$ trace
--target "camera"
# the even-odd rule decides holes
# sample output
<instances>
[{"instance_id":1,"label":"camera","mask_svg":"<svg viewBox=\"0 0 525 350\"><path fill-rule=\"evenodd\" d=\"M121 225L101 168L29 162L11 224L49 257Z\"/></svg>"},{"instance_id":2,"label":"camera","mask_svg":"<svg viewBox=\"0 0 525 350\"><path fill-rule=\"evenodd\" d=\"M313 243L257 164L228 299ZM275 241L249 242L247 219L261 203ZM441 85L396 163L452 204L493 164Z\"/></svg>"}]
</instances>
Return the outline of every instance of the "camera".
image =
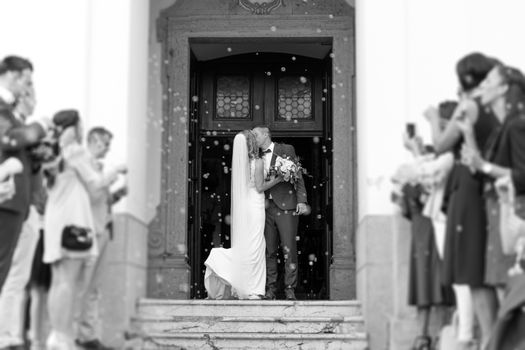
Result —
<instances>
[{"instance_id":1,"label":"camera","mask_svg":"<svg viewBox=\"0 0 525 350\"><path fill-rule=\"evenodd\" d=\"M56 130L52 130L49 135L48 135L37 144L29 148L30 157L33 163L33 169L38 170L43 164L55 161L60 154L60 150L58 140L58 134Z\"/></svg>"}]
</instances>

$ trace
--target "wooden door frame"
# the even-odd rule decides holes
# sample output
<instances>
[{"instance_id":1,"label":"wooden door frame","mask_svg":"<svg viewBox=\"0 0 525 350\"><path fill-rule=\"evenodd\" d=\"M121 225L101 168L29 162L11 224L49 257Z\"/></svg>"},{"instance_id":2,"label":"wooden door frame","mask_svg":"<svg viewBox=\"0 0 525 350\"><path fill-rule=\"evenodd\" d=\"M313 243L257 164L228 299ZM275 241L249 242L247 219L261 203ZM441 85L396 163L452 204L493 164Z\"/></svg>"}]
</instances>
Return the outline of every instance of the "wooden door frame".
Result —
<instances>
[{"instance_id":1,"label":"wooden door frame","mask_svg":"<svg viewBox=\"0 0 525 350\"><path fill-rule=\"evenodd\" d=\"M204 2L200 0L178 0L173 6L163 11L158 20L158 37L162 47L162 70L163 100L161 200L159 207L159 230L150 230L148 254L148 285L157 286L159 277L168 282L158 288L148 288L149 296L188 299L189 295L190 271L186 258L186 251L179 249L187 245L188 161L188 109L191 101L189 67L190 48L191 40L206 38L210 40L238 38L255 41L260 39L287 40L315 40L320 37L329 38L333 43L332 73L334 93L332 102L333 128L333 176L334 180L333 199L333 261L330 271L330 299L352 299L356 297L355 235L357 225L357 174L355 167L357 156L356 145L356 120L354 111L355 39L354 21L355 17L354 9L343 0L327 0L307 14L299 8L312 5L295 0L272 15L258 16L239 10L229 2Z\"/></svg>"}]
</instances>

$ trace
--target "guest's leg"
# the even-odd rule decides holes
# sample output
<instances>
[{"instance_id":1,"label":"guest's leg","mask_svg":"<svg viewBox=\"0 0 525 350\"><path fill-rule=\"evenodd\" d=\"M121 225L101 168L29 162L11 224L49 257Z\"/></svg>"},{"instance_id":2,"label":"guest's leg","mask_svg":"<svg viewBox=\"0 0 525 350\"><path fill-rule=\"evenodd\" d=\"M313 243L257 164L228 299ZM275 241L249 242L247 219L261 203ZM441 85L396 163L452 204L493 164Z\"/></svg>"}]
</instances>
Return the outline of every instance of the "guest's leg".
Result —
<instances>
[{"instance_id":1,"label":"guest's leg","mask_svg":"<svg viewBox=\"0 0 525 350\"><path fill-rule=\"evenodd\" d=\"M471 291L469 286L463 285L454 284L453 289L455 294L456 302L456 306L458 317L458 333L457 337L460 342L468 342L473 340L474 314L473 304Z\"/></svg>"},{"instance_id":2,"label":"guest's leg","mask_svg":"<svg viewBox=\"0 0 525 350\"><path fill-rule=\"evenodd\" d=\"M30 316L29 337L31 344L31 350L45 350L45 341L47 337L49 328L48 319L49 318L47 304L47 293L46 288L38 286L40 287L32 287L30 293L31 297L30 310Z\"/></svg>"},{"instance_id":3,"label":"guest's leg","mask_svg":"<svg viewBox=\"0 0 525 350\"><path fill-rule=\"evenodd\" d=\"M294 211L290 210L288 211L280 211L275 220L278 229L284 256L285 270L285 274L284 278L285 282L285 288L295 289L297 285L298 268L297 245L297 232L299 217L295 215L293 215Z\"/></svg>"},{"instance_id":4,"label":"guest's leg","mask_svg":"<svg viewBox=\"0 0 525 350\"><path fill-rule=\"evenodd\" d=\"M476 313L481 329L482 334L481 345L481 350L483 350L488 343L494 325L496 321L498 307L499 307L496 293L494 288L488 287L479 287L475 288L472 288L472 293L475 313Z\"/></svg>"},{"instance_id":5,"label":"guest's leg","mask_svg":"<svg viewBox=\"0 0 525 350\"><path fill-rule=\"evenodd\" d=\"M265 226L264 230L266 246L266 266L267 270L266 283L266 289L275 293L277 286L276 286L278 275L277 255L278 253L278 233L275 224L275 217L278 211L278 209L271 199L269 206L266 210Z\"/></svg>"},{"instance_id":6,"label":"guest's leg","mask_svg":"<svg viewBox=\"0 0 525 350\"><path fill-rule=\"evenodd\" d=\"M87 264L85 271L85 284L79 292L79 303L80 307L77 311L78 315L78 339L82 341L87 341L100 339L101 335L99 310L100 290L100 281L101 275L104 269L105 255L107 249L107 245L109 241L109 231L97 236L97 242L99 249L99 255L93 263Z\"/></svg>"},{"instance_id":7,"label":"guest's leg","mask_svg":"<svg viewBox=\"0 0 525 350\"><path fill-rule=\"evenodd\" d=\"M24 220L24 216L23 214L0 209L0 262L0 292L1 292L9 271L12 261L15 249L21 230Z\"/></svg>"},{"instance_id":8,"label":"guest's leg","mask_svg":"<svg viewBox=\"0 0 525 350\"><path fill-rule=\"evenodd\" d=\"M66 258L59 261L52 265L52 280L48 300L49 314L52 330L73 339L74 334L72 325L73 319L73 310L75 295L77 289L76 285L84 260L80 259L70 259Z\"/></svg>"},{"instance_id":9,"label":"guest's leg","mask_svg":"<svg viewBox=\"0 0 525 350\"><path fill-rule=\"evenodd\" d=\"M29 280L32 264L34 254L39 237L37 227L38 221L37 212L32 210L30 215L24 224L14 252L12 263L10 268L0 296L0 348L11 346L15 346L23 344L23 333L26 298L25 288Z\"/></svg>"},{"instance_id":10,"label":"guest's leg","mask_svg":"<svg viewBox=\"0 0 525 350\"><path fill-rule=\"evenodd\" d=\"M422 322L421 323L422 326L420 335L424 336L428 336L429 332L429 325L430 311L430 307L419 307L418 310L418 315Z\"/></svg>"}]
</instances>

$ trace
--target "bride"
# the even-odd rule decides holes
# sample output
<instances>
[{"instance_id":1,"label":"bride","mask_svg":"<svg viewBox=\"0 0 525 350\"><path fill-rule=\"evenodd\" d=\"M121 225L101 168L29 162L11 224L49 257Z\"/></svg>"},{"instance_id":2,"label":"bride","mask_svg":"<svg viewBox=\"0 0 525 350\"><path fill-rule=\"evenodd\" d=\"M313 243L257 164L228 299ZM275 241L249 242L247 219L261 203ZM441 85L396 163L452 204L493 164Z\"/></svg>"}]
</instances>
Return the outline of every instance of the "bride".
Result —
<instances>
[{"instance_id":1,"label":"bride","mask_svg":"<svg viewBox=\"0 0 525 350\"><path fill-rule=\"evenodd\" d=\"M283 181L282 177L272 177L266 181L264 177L264 160L260 157L255 138L251 131L245 130L235 136L233 146L231 194L231 249L213 248L208 258L205 262L206 268L204 283L209 299L229 299L233 298L246 299L261 299L265 293L266 271L265 251L266 247L264 234L265 218L265 200L264 191Z\"/></svg>"}]
</instances>

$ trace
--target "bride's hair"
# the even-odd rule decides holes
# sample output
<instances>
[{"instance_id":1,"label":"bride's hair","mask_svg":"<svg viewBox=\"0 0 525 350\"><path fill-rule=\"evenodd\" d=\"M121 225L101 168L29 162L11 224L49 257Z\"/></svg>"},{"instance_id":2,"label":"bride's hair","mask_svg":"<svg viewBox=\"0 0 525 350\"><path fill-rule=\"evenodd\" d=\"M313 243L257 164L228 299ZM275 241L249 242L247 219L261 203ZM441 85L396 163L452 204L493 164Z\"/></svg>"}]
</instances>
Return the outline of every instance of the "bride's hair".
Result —
<instances>
[{"instance_id":1,"label":"bride's hair","mask_svg":"<svg viewBox=\"0 0 525 350\"><path fill-rule=\"evenodd\" d=\"M259 148L257 145L256 139L254 134L249 130L244 130L240 133L245 136L247 144L248 151L248 155L249 159L255 159L259 158Z\"/></svg>"}]
</instances>

